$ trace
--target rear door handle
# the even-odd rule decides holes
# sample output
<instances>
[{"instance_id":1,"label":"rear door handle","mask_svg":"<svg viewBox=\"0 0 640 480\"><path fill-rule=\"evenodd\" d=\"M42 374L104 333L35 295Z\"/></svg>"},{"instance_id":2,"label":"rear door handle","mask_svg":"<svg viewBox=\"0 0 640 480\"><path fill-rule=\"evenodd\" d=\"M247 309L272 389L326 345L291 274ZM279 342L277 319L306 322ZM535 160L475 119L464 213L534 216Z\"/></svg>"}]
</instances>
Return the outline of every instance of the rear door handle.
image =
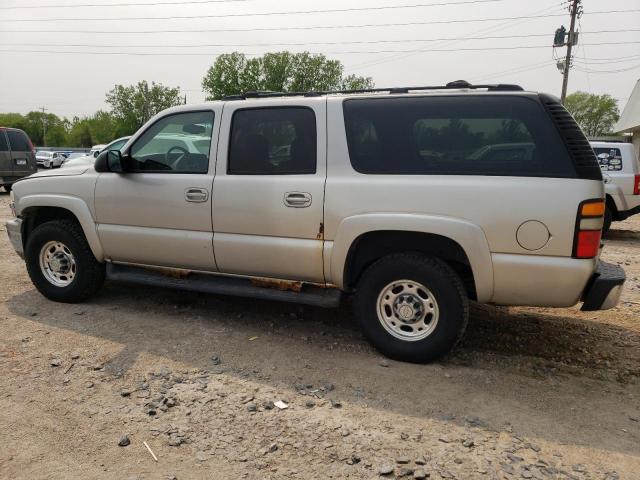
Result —
<instances>
[{"instance_id":1,"label":"rear door handle","mask_svg":"<svg viewBox=\"0 0 640 480\"><path fill-rule=\"evenodd\" d=\"M298 208L302 208L309 207L312 202L312 197L310 193L304 192L286 192L284 198L284 202L287 207Z\"/></svg>"},{"instance_id":2,"label":"rear door handle","mask_svg":"<svg viewBox=\"0 0 640 480\"><path fill-rule=\"evenodd\" d=\"M199 203L206 202L209 194L207 190L202 188L189 188L185 190L185 199L189 202Z\"/></svg>"}]
</instances>

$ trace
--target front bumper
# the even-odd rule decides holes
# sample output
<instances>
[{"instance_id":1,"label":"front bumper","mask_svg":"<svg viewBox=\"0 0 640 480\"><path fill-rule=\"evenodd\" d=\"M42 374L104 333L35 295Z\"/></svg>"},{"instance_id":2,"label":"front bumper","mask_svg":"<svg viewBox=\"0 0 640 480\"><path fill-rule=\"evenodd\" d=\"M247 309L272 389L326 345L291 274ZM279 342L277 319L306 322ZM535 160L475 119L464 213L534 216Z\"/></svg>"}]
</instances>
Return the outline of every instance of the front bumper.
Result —
<instances>
[{"instance_id":1,"label":"front bumper","mask_svg":"<svg viewBox=\"0 0 640 480\"><path fill-rule=\"evenodd\" d=\"M581 309L583 311L606 310L614 307L618 304L626 277L624 270L619 266L600 261L596 271L593 275L582 297L583 305Z\"/></svg>"},{"instance_id":2,"label":"front bumper","mask_svg":"<svg viewBox=\"0 0 640 480\"><path fill-rule=\"evenodd\" d=\"M8 236L11 243L14 249L19 256L24 259L24 250L22 238L22 219L16 218L9 221L5 224Z\"/></svg>"}]
</instances>

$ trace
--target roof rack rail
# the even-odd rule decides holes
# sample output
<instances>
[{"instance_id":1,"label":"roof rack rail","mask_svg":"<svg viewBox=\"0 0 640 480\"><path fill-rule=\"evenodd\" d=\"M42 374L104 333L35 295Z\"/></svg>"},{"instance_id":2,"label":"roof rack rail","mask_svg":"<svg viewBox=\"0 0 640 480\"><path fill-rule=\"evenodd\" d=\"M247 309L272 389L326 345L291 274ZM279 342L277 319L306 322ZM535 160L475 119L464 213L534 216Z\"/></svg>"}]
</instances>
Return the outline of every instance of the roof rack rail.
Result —
<instances>
[{"instance_id":1,"label":"roof rack rail","mask_svg":"<svg viewBox=\"0 0 640 480\"><path fill-rule=\"evenodd\" d=\"M489 91L521 91L525 90L521 86L513 84L481 84L475 85L463 80L457 80L442 86L395 87L385 88L355 89L299 92L256 91L249 91L242 94L225 96L222 100L237 100L261 98L288 97L294 97L299 96L310 97L333 94L381 93L386 92L393 94L405 94L413 91L436 90L459 89L485 89Z\"/></svg>"}]
</instances>

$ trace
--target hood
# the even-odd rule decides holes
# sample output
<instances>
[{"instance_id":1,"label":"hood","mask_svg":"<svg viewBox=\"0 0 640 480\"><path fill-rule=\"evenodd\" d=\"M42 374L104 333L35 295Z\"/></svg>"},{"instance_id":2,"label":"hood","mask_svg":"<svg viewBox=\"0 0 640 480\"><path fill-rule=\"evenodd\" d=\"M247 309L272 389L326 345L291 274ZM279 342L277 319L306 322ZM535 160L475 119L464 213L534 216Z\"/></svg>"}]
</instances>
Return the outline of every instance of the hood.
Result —
<instances>
[{"instance_id":1,"label":"hood","mask_svg":"<svg viewBox=\"0 0 640 480\"><path fill-rule=\"evenodd\" d=\"M55 177L58 176L75 176L80 175L86 172L92 165L79 165L77 166L70 166L63 168L52 169L44 171L40 171L25 178L22 180L26 180L30 178Z\"/></svg>"}]
</instances>

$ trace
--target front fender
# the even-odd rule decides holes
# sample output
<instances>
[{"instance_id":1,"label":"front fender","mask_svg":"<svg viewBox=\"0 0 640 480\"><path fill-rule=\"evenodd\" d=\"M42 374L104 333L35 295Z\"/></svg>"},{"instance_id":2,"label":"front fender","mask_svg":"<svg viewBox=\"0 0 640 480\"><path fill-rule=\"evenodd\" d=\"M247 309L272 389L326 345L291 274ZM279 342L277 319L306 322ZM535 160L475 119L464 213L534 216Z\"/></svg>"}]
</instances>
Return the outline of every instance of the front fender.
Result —
<instances>
[{"instance_id":1,"label":"front fender","mask_svg":"<svg viewBox=\"0 0 640 480\"><path fill-rule=\"evenodd\" d=\"M483 230L478 226L465 220L454 218L431 215L412 214L369 213L345 218L339 224L331 250L330 271L330 279L338 288L344 288L345 282L345 265L350 248L355 240L363 234L376 231L398 231L434 234L449 238L460 245L468 257L474 278L478 302L487 302L493 296L493 269L489 246Z\"/></svg>"},{"instance_id":2,"label":"front fender","mask_svg":"<svg viewBox=\"0 0 640 480\"><path fill-rule=\"evenodd\" d=\"M104 261L104 252L98 237L95 222L88 205L81 198L69 195L47 193L49 194L29 194L21 196L16 202L16 212L19 217L28 209L34 207L57 207L67 210L73 214L79 222L90 247L95 257L99 261Z\"/></svg>"}]
</instances>

